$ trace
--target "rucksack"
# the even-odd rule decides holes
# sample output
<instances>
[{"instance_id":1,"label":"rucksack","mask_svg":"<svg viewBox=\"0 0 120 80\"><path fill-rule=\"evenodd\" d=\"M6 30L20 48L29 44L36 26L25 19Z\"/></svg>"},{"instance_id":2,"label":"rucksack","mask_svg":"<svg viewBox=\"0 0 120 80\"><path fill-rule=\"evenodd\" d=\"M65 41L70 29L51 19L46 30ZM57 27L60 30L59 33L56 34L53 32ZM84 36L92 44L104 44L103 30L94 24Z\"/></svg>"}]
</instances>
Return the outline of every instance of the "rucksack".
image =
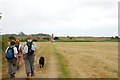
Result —
<instances>
[{"instance_id":1,"label":"rucksack","mask_svg":"<svg viewBox=\"0 0 120 80\"><path fill-rule=\"evenodd\" d=\"M34 50L32 50L33 41L30 42L28 41L27 40L28 52L28 53L26 54L31 55L34 53Z\"/></svg>"},{"instance_id":2,"label":"rucksack","mask_svg":"<svg viewBox=\"0 0 120 80\"><path fill-rule=\"evenodd\" d=\"M10 46L9 47L6 53L6 58L9 60L14 58L14 49L13 48L15 47Z\"/></svg>"},{"instance_id":3,"label":"rucksack","mask_svg":"<svg viewBox=\"0 0 120 80\"><path fill-rule=\"evenodd\" d=\"M17 48L18 54L20 52L19 47L19 45L15 45L15 47Z\"/></svg>"}]
</instances>

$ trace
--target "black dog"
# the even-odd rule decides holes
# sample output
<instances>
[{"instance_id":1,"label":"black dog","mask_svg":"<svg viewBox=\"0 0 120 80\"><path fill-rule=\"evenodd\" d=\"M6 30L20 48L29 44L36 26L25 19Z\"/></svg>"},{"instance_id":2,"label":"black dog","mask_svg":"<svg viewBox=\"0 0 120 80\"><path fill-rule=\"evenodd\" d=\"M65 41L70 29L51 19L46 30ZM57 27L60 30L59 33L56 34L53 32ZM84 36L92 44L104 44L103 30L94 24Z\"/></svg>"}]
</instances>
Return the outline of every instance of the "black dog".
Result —
<instances>
[{"instance_id":1,"label":"black dog","mask_svg":"<svg viewBox=\"0 0 120 80\"><path fill-rule=\"evenodd\" d=\"M45 61L44 57L41 56L39 60L40 68L43 68L44 67L44 63Z\"/></svg>"}]
</instances>

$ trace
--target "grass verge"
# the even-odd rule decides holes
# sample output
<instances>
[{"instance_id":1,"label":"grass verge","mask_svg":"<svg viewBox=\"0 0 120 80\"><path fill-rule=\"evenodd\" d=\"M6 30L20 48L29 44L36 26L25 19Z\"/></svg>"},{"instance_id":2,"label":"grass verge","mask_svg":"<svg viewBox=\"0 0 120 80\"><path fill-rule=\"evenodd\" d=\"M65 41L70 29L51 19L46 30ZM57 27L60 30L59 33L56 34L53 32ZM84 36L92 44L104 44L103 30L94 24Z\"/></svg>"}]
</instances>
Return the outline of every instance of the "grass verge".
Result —
<instances>
[{"instance_id":1,"label":"grass verge","mask_svg":"<svg viewBox=\"0 0 120 80\"><path fill-rule=\"evenodd\" d=\"M62 78L70 78L71 74L70 76L70 72L67 68L65 62L66 64L65 58L64 60L64 56L63 56L58 52L53 44L52 43L52 47L54 51L55 55L56 56L58 60L58 64L60 69L62 73Z\"/></svg>"}]
</instances>

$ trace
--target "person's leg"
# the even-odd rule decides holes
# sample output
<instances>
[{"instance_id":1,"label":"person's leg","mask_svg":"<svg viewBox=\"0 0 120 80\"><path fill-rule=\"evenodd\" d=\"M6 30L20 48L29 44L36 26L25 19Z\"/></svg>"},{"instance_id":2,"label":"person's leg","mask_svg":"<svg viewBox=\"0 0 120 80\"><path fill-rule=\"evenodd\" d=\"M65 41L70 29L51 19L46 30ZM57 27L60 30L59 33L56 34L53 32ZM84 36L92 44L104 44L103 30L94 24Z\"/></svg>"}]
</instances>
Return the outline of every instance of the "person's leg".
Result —
<instances>
[{"instance_id":1,"label":"person's leg","mask_svg":"<svg viewBox=\"0 0 120 80\"><path fill-rule=\"evenodd\" d=\"M29 59L30 59L30 66L31 72L31 76L34 76L34 56L36 55L33 55L35 54L31 55Z\"/></svg>"},{"instance_id":2,"label":"person's leg","mask_svg":"<svg viewBox=\"0 0 120 80\"><path fill-rule=\"evenodd\" d=\"M16 77L14 76L17 70L17 61L16 60L18 59L14 58L12 61L13 69L13 76Z\"/></svg>"},{"instance_id":3,"label":"person's leg","mask_svg":"<svg viewBox=\"0 0 120 80\"><path fill-rule=\"evenodd\" d=\"M29 75L31 71L30 70L30 66L29 57L26 53L25 58L25 68L27 76L29 76Z\"/></svg>"},{"instance_id":4,"label":"person's leg","mask_svg":"<svg viewBox=\"0 0 120 80\"><path fill-rule=\"evenodd\" d=\"M44 64L42 64L42 69L44 66Z\"/></svg>"},{"instance_id":5,"label":"person's leg","mask_svg":"<svg viewBox=\"0 0 120 80\"><path fill-rule=\"evenodd\" d=\"M19 70L20 60L20 58L22 57L18 56L17 68L17 70Z\"/></svg>"},{"instance_id":6,"label":"person's leg","mask_svg":"<svg viewBox=\"0 0 120 80\"><path fill-rule=\"evenodd\" d=\"M11 60L7 60L8 64L8 72L10 79L12 76L11 77L12 72L12 61Z\"/></svg>"}]
</instances>

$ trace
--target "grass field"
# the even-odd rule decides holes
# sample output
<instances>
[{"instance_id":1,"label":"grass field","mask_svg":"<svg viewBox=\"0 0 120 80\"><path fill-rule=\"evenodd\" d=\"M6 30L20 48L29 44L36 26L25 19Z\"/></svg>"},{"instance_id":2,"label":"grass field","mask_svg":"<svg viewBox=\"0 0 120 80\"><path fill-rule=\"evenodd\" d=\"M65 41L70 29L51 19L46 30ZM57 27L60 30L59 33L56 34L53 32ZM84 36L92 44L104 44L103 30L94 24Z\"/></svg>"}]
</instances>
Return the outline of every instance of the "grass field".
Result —
<instances>
[{"instance_id":1,"label":"grass field","mask_svg":"<svg viewBox=\"0 0 120 80\"><path fill-rule=\"evenodd\" d=\"M37 47L37 51L35 53L35 71L36 75L32 78L117 78L118 76L118 43L116 42L36 42ZM24 62L25 61L21 60L21 66L20 70L16 73L16 78L22 78L26 77L25 71L24 68ZM44 69L40 69L39 66L38 61L40 56L44 56L46 61L45 60L45 65ZM6 72L7 71L3 71L4 74L3 77L6 77L4 72Z\"/></svg>"},{"instance_id":2,"label":"grass field","mask_svg":"<svg viewBox=\"0 0 120 80\"><path fill-rule=\"evenodd\" d=\"M56 45L57 52L58 50L60 54L63 55L66 61L66 68L67 66L71 74L71 77L78 78L108 78L108 77L110 78L117 77L118 67L118 43L114 42L86 42L74 43L76 42L70 43L64 43L60 42L62 43L53 43L55 47Z\"/></svg>"}]
</instances>

